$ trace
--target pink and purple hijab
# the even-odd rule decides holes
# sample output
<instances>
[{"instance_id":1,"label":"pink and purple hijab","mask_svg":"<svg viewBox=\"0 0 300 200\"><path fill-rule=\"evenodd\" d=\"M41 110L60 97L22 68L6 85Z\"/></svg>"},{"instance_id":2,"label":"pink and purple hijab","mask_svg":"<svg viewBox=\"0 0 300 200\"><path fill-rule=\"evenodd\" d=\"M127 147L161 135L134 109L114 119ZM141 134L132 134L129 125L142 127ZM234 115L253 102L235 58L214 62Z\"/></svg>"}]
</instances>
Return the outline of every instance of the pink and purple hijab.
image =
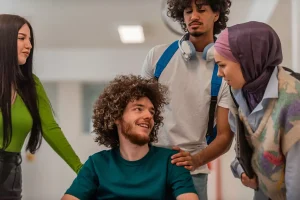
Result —
<instances>
[{"instance_id":1,"label":"pink and purple hijab","mask_svg":"<svg viewBox=\"0 0 300 200\"><path fill-rule=\"evenodd\" d=\"M222 56L241 65L241 69L246 83L242 89L245 98L246 98L250 111L254 109L262 99L268 83L274 69L277 66L282 63L282 51L280 39L275 31L268 25L264 23L252 21L232 26L224 30L219 36L215 44L215 50Z\"/></svg>"}]
</instances>

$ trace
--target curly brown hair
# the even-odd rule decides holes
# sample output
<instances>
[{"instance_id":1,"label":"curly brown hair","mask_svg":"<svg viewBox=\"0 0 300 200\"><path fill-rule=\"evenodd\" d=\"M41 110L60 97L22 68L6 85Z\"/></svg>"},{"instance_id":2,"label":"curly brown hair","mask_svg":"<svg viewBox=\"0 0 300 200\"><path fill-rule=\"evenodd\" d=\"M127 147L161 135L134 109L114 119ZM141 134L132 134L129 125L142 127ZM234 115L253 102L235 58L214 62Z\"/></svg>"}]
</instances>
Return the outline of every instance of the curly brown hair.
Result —
<instances>
[{"instance_id":1,"label":"curly brown hair","mask_svg":"<svg viewBox=\"0 0 300 200\"><path fill-rule=\"evenodd\" d=\"M196 0L196 3L199 8L203 5L209 5L211 8L213 12L219 12L219 18L214 24L214 28L213 33L214 35L218 34L227 27L228 17L230 10L231 4L231 0ZM191 5L192 0L168 0L167 5L168 3L168 16L172 18L180 23L182 28L186 33L187 31L187 27L185 23L184 22L184 11L185 9L190 7Z\"/></svg>"},{"instance_id":2,"label":"curly brown hair","mask_svg":"<svg viewBox=\"0 0 300 200\"><path fill-rule=\"evenodd\" d=\"M94 106L93 123L94 132L97 136L95 140L99 145L103 145L110 148L114 148L119 146L119 140L117 128L115 121L122 118L124 110L129 102L132 101L137 100L143 97L148 97L152 104L153 104L155 113L153 117L154 121L154 126L150 134L150 142L157 142L157 133L159 128L163 123L163 118L161 114L163 107L168 103L167 96L167 87L160 84L158 82L156 79L145 79L140 76L130 75L121 75L123 76L118 76L105 88L103 92L99 97Z\"/></svg>"}]
</instances>

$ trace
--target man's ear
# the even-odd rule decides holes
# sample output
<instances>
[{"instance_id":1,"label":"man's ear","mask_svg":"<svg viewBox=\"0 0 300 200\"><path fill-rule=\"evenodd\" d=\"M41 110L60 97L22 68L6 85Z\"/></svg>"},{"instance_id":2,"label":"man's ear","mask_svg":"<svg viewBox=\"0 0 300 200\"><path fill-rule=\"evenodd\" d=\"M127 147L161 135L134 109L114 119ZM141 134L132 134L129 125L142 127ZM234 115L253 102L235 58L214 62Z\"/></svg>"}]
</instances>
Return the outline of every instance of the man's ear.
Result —
<instances>
[{"instance_id":1,"label":"man's ear","mask_svg":"<svg viewBox=\"0 0 300 200\"><path fill-rule=\"evenodd\" d=\"M220 14L220 12L218 11L216 12L215 13L214 22L218 21Z\"/></svg>"}]
</instances>

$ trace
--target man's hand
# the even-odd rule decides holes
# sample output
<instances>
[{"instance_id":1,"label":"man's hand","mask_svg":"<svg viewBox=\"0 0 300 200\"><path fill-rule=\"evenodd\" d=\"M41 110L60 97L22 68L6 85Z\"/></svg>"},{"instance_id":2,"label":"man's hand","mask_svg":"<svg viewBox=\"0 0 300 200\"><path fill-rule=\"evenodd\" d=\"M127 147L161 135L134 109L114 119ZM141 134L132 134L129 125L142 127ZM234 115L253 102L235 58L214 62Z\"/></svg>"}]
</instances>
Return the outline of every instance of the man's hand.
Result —
<instances>
[{"instance_id":1,"label":"man's hand","mask_svg":"<svg viewBox=\"0 0 300 200\"><path fill-rule=\"evenodd\" d=\"M255 175L255 177L251 179L244 173L242 173L241 178L241 180L244 186L249 187L255 190L258 188L257 178Z\"/></svg>"},{"instance_id":2,"label":"man's hand","mask_svg":"<svg viewBox=\"0 0 300 200\"><path fill-rule=\"evenodd\" d=\"M178 147L176 146L171 149L176 150L180 152L176 154L171 157L172 161L171 162L172 164L176 164L178 166L183 166L190 171L194 171L197 167L196 165L195 158L188 152L184 151Z\"/></svg>"}]
</instances>

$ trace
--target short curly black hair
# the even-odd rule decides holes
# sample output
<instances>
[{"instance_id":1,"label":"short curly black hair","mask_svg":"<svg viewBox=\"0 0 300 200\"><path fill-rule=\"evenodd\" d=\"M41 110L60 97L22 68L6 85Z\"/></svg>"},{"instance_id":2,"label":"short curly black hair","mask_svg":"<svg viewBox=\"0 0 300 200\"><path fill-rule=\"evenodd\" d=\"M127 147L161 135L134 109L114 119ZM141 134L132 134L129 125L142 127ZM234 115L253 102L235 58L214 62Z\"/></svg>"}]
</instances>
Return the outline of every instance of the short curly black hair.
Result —
<instances>
[{"instance_id":1,"label":"short curly black hair","mask_svg":"<svg viewBox=\"0 0 300 200\"><path fill-rule=\"evenodd\" d=\"M197 6L201 7L203 5L209 5L211 8L213 12L218 12L220 13L219 18L214 24L214 28L213 33L214 35L218 34L227 27L228 17L230 10L231 4L231 0L195 0L197 5ZM168 3L168 13L167 11L168 16L172 18L180 23L182 28L186 33L187 31L187 27L185 23L184 22L184 10L189 7L191 6L191 4L192 0L168 0L167 5Z\"/></svg>"},{"instance_id":2,"label":"short curly black hair","mask_svg":"<svg viewBox=\"0 0 300 200\"><path fill-rule=\"evenodd\" d=\"M119 146L119 140L117 128L115 121L122 118L125 109L127 105L130 101L137 100L143 97L148 97L152 104L153 104L155 113L153 117L154 121L154 125L149 137L150 137L150 142L157 142L157 133L159 128L162 124L163 118L161 114L163 107L168 103L167 96L168 91L166 86L161 85L156 79L147 79L140 76L130 75L121 75L123 76L118 76L105 88L103 92L99 97L94 106L93 123L94 132L97 136L95 140L99 145L103 145L109 148L114 148Z\"/></svg>"}]
</instances>

